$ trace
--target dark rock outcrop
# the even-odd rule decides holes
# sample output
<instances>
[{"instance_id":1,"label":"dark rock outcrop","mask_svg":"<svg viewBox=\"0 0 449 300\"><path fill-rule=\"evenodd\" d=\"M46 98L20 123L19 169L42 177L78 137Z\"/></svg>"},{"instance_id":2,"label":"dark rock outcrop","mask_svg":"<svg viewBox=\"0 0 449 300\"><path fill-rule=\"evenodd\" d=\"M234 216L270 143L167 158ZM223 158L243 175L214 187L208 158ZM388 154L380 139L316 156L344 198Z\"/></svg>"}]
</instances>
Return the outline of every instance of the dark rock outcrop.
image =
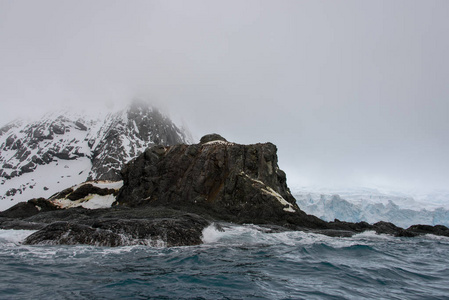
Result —
<instances>
[{"instance_id":1,"label":"dark rock outcrop","mask_svg":"<svg viewBox=\"0 0 449 300\"><path fill-rule=\"evenodd\" d=\"M404 231L410 235L419 236L417 235L430 234L444 236L448 236L449 238L449 230L446 226L440 225L430 226L432 225L413 225L408 228Z\"/></svg>"},{"instance_id":2,"label":"dark rock outcrop","mask_svg":"<svg viewBox=\"0 0 449 300\"><path fill-rule=\"evenodd\" d=\"M31 235L25 240L25 244L63 244L67 245L86 244L101 246L143 245L158 246L178 246L197 245L202 243L202 231L209 223L205 220L197 216L191 215L185 215L175 218L132 219L118 219L100 220L80 222L69 222L65 221L52 223L41 230Z\"/></svg>"},{"instance_id":3,"label":"dark rock outcrop","mask_svg":"<svg viewBox=\"0 0 449 300\"><path fill-rule=\"evenodd\" d=\"M443 236L449 236L449 230L446 226L438 225L434 226L428 225L414 225L406 229L397 226L392 223L388 222L381 221L374 224L369 224L365 222L352 223L350 222L343 222L336 220L328 223L328 227L332 228L333 230L342 231L352 232L353 234L363 232L369 230L374 231L378 234L387 234L399 237L413 237L428 234L438 235Z\"/></svg>"},{"instance_id":4,"label":"dark rock outcrop","mask_svg":"<svg viewBox=\"0 0 449 300\"><path fill-rule=\"evenodd\" d=\"M58 207L51 202L43 198L36 199L32 199L26 202L22 202L17 204L10 208L0 213L0 229L16 229L33 230L37 230L42 229L46 225L39 222L35 222L26 220L26 219L41 213L46 212L50 212L58 210Z\"/></svg>"},{"instance_id":5,"label":"dark rock outcrop","mask_svg":"<svg viewBox=\"0 0 449 300\"><path fill-rule=\"evenodd\" d=\"M386 234L398 236L416 236L412 234L405 231L404 229L397 226L389 222L380 221L372 225L373 229L379 234Z\"/></svg>"},{"instance_id":6,"label":"dark rock outcrop","mask_svg":"<svg viewBox=\"0 0 449 300\"><path fill-rule=\"evenodd\" d=\"M39 198L37 199L32 199L26 202L21 202L6 210L0 213L0 217L7 218L17 218L21 219L33 216L41 212L52 211L56 210L59 208L51 202L43 198Z\"/></svg>"},{"instance_id":7,"label":"dark rock outcrop","mask_svg":"<svg viewBox=\"0 0 449 300\"><path fill-rule=\"evenodd\" d=\"M302 212L297 205L287 186L285 173L279 169L277 162L277 147L271 143L248 145L242 145L228 142L218 135L209 135L202 138L200 144L188 145L179 145L168 147L156 146L148 149L140 156L125 166L122 170L124 185L117 198L119 204L132 207L144 205L169 207L206 215L222 220L240 223L273 224L284 226L290 228L300 226L311 228L317 228L325 226L326 222Z\"/></svg>"},{"instance_id":8,"label":"dark rock outcrop","mask_svg":"<svg viewBox=\"0 0 449 300\"><path fill-rule=\"evenodd\" d=\"M6 213L0 214L0 229L22 229L39 230L27 238L24 243L32 245L39 244L49 244L53 245L62 244L68 245L85 244L103 246L141 245L160 246L178 246L197 245L202 243L202 230L209 225L211 221L197 215L164 208L141 207L131 208L117 206L109 209L97 209L93 210L80 207L73 208L41 211L35 214L17 213L17 209Z\"/></svg>"}]
</instances>

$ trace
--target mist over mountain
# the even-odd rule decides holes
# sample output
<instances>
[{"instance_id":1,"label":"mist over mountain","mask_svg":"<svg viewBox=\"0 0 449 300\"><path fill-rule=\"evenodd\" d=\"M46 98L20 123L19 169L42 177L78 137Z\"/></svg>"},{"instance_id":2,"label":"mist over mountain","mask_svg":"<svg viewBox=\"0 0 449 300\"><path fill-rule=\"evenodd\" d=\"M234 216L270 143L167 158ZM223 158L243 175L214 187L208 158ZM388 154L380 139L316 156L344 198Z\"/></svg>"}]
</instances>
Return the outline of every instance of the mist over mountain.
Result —
<instances>
[{"instance_id":1,"label":"mist over mountain","mask_svg":"<svg viewBox=\"0 0 449 300\"><path fill-rule=\"evenodd\" d=\"M55 106L78 103L82 106L99 106L105 102L120 103L125 99L140 97L151 99L159 107L184 120L198 137L215 131L238 143L272 142L278 146L281 167L285 170L291 183L327 186L331 185L364 186L372 184L429 189L447 188L449 175L448 101L449 87L446 81L449 75L448 0L348 1L343 4L333 1L269 1L263 0L235 1L107 1L70 1L43 0L39 1L0 1L0 43L2 47L0 78L0 123L7 123L17 116L45 111Z\"/></svg>"},{"instance_id":2,"label":"mist over mountain","mask_svg":"<svg viewBox=\"0 0 449 300\"><path fill-rule=\"evenodd\" d=\"M169 145L191 142L190 132L177 126L157 109L142 101L134 101L125 108L110 112L106 110L101 111L91 111L87 114L77 110L63 111L48 113L41 118L31 122L17 120L2 127L0 133L0 209L10 206L18 202L37 197L47 197L63 189L88 180L121 180L120 171L123 164L140 154L148 147L156 144Z\"/></svg>"}]
</instances>

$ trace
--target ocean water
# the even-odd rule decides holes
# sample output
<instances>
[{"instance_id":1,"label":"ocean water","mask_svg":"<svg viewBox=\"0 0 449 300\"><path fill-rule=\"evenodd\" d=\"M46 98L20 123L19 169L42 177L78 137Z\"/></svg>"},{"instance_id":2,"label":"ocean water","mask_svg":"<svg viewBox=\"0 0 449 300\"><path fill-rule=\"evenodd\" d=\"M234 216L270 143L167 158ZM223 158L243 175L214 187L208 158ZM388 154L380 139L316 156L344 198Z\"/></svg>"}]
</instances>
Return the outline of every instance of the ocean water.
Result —
<instances>
[{"instance_id":1,"label":"ocean water","mask_svg":"<svg viewBox=\"0 0 449 300\"><path fill-rule=\"evenodd\" d=\"M256 226L233 226L225 226L225 232L217 231L213 226L204 230L204 244L199 246L168 248L164 247L130 246L113 248L86 246L26 246L19 244L31 231L12 231L0 230L0 299L449 299L449 238L430 236L415 238L399 238L367 232L350 238L339 238L301 232L264 233Z\"/></svg>"}]
</instances>

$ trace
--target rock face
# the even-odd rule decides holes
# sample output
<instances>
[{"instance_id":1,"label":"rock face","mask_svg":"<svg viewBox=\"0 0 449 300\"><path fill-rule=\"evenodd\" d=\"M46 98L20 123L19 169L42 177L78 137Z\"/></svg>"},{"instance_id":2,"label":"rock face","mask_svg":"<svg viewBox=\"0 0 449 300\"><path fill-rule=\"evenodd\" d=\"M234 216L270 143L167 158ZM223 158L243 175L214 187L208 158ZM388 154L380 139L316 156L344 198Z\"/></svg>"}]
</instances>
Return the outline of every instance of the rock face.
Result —
<instances>
[{"instance_id":1,"label":"rock face","mask_svg":"<svg viewBox=\"0 0 449 300\"><path fill-rule=\"evenodd\" d=\"M194 215L184 215L174 218L131 219L104 219L86 220L75 222L60 221L52 223L41 230L31 235L25 240L25 244L62 244L67 245L86 244L100 246L146 245L151 246L178 246L197 245L202 243L202 230L209 224L206 220Z\"/></svg>"},{"instance_id":2,"label":"rock face","mask_svg":"<svg viewBox=\"0 0 449 300\"><path fill-rule=\"evenodd\" d=\"M120 170L125 163L142 153L147 147L160 144L166 146L189 142L188 132L179 128L167 117L145 102L135 101L124 109L109 113L101 112L81 113L77 111L67 111L47 114L38 121L28 123L21 121L14 122L0 128L0 210L3 210L19 202L38 197L46 197L71 186L87 180L120 180Z\"/></svg>"},{"instance_id":3,"label":"rock face","mask_svg":"<svg viewBox=\"0 0 449 300\"><path fill-rule=\"evenodd\" d=\"M228 142L219 135L213 134L202 138L201 143L192 145L177 145L169 147L157 146L147 149L144 153L128 164L122 170L124 185L117 198L119 204L131 207L145 205L171 207L218 217L223 220L241 223L276 224L289 227L291 224L312 227L325 223L317 218L307 215L299 209L287 186L285 173L279 169L277 162L277 147L270 143L250 145L242 145Z\"/></svg>"},{"instance_id":4,"label":"rock face","mask_svg":"<svg viewBox=\"0 0 449 300\"><path fill-rule=\"evenodd\" d=\"M41 212L52 211L59 209L55 204L43 198L39 198L37 199L32 199L26 202L21 202L5 211L0 212L0 217L13 218L19 218L21 219L33 216Z\"/></svg>"},{"instance_id":5,"label":"rock face","mask_svg":"<svg viewBox=\"0 0 449 300\"><path fill-rule=\"evenodd\" d=\"M60 209L48 201L39 198L37 201L33 200L21 206L16 205L14 209L0 213L0 229L29 229L38 231L30 236L25 240L25 244L50 244L54 245L61 244L69 245L84 244L103 246L140 245L159 246L178 246L197 245L202 243L202 230L212 223L204 218L197 215L164 208L157 208L141 207L135 208L117 207L106 209L87 209L80 207L65 209ZM39 211L34 209L37 203L44 208Z\"/></svg>"}]
</instances>

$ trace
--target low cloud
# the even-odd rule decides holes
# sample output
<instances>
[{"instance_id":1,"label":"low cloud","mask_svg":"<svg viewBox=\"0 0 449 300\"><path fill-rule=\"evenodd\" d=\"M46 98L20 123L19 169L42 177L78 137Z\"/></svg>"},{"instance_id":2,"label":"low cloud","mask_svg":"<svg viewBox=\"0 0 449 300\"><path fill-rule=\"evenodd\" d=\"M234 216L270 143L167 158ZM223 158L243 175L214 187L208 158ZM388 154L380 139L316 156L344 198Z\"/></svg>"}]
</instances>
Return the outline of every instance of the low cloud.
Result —
<instances>
[{"instance_id":1,"label":"low cloud","mask_svg":"<svg viewBox=\"0 0 449 300\"><path fill-rule=\"evenodd\" d=\"M242 143L250 143L270 141L278 145L281 168L286 170L291 182L308 184L343 185L382 184L409 187L446 188L449 175L448 101L449 87L445 81L449 74L447 29L449 25L445 12L449 9L447 1L344 2L337 5L324 1L244 1L211 2L207 1L94 1L38 1L3 1L0 5L0 43L2 47L0 79L0 120L5 123L20 115L31 115L66 105L89 107L118 105L135 97L149 99L177 120L185 122L197 137L210 132L218 132L230 140Z\"/></svg>"}]
</instances>

